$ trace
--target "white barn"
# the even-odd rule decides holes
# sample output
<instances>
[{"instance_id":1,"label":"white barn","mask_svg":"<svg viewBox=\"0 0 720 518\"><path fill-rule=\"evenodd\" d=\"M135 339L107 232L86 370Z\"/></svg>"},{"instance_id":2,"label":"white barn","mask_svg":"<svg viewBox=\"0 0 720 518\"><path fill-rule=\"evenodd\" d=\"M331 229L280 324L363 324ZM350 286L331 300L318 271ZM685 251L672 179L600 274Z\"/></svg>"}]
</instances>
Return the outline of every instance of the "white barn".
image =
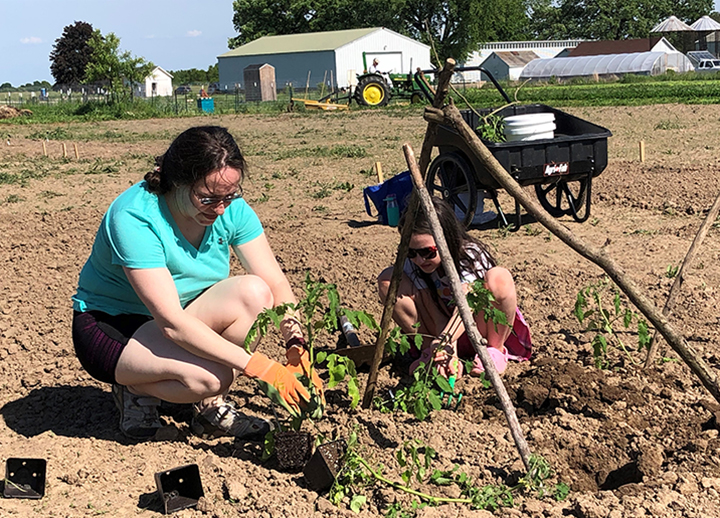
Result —
<instances>
[{"instance_id":1,"label":"white barn","mask_svg":"<svg viewBox=\"0 0 720 518\"><path fill-rule=\"evenodd\" d=\"M381 72L404 73L414 72L416 68L430 69L430 47L412 39L385 28L368 28L263 37L218 56L219 82L221 89L243 88L243 71L247 66L267 63L275 67L276 83L279 89L291 84L294 88L304 88L308 82L313 87L325 80L329 86L331 79L340 88L356 85L356 77L378 57Z\"/></svg>"},{"instance_id":2,"label":"white barn","mask_svg":"<svg viewBox=\"0 0 720 518\"><path fill-rule=\"evenodd\" d=\"M145 79L144 82L136 85L135 88L135 95L139 97L157 97L172 96L173 94L172 75L157 65Z\"/></svg>"}]
</instances>

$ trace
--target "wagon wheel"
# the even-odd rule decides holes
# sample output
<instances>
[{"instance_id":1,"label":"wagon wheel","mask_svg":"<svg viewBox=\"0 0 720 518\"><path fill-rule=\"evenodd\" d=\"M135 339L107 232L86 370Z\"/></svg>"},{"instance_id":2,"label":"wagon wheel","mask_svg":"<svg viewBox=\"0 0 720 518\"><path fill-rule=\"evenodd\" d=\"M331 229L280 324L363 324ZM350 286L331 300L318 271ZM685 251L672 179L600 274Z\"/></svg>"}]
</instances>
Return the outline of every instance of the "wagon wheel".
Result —
<instances>
[{"instance_id":1,"label":"wagon wheel","mask_svg":"<svg viewBox=\"0 0 720 518\"><path fill-rule=\"evenodd\" d=\"M536 194L543 208L551 215L556 218L565 215L570 215L578 222L583 222L588 219L590 212L589 195L591 184L591 178L584 178L576 181L557 180L556 182L547 184L536 184L535 187Z\"/></svg>"},{"instance_id":2,"label":"wagon wheel","mask_svg":"<svg viewBox=\"0 0 720 518\"><path fill-rule=\"evenodd\" d=\"M426 184L431 196L438 196L450 203L455 210L456 214L461 213L459 217L467 228L470 225L474 217L477 204L477 188L474 181L473 171L466 161L461 155L454 153L448 153L440 155L434 159L429 168L426 180Z\"/></svg>"},{"instance_id":3,"label":"wagon wheel","mask_svg":"<svg viewBox=\"0 0 720 518\"><path fill-rule=\"evenodd\" d=\"M372 75L361 78L355 90L355 99L359 105L370 106L385 106L389 101L390 97L388 87L384 80L381 76Z\"/></svg>"}]
</instances>

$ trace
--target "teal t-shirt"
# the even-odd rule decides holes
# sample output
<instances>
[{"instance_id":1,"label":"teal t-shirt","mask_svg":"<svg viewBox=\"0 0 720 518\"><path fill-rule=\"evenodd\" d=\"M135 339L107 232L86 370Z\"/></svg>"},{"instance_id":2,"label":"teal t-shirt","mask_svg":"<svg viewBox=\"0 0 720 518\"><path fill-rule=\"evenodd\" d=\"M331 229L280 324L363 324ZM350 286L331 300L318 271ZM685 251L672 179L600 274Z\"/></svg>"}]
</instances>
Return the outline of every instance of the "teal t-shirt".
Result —
<instances>
[{"instance_id":1,"label":"teal t-shirt","mask_svg":"<svg viewBox=\"0 0 720 518\"><path fill-rule=\"evenodd\" d=\"M72 298L74 311L98 310L112 315L125 314L151 315L128 281L123 268L167 268L171 273L183 307L209 287L229 276L230 246L244 244L260 236L264 231L256 214L242 198L232 202L205 232L202 242L197 249L182 235L171 214L164 197L148 192L143 181L129 188L113 201L102 220L89 258L80 274L77 292Z\"/></svg>"}]
</instances>

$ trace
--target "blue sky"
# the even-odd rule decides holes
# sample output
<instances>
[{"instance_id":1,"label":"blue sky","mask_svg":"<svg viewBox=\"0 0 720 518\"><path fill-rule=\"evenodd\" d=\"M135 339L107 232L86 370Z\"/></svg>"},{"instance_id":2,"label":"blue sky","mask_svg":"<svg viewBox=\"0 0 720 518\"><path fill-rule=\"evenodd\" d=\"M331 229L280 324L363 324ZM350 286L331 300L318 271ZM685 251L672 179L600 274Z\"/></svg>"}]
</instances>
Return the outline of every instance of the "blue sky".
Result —
<instances>
[{"instance_id":1,"label":"blue sky","mask_svg":"<svg viewBox=\"0 0 720 518\"><path fill-rule=\"evenodd\" d=\"M200 68L204 69L216 63L216 56L228 50L227 39L236 35L232 22L232 0L0 0L0 84L8 82L15 86L38 80L54 81L50 73L49 55L56 39L61 36L64 27L78 21L87 22L104 34L112 31L121 39L121 48L169 70ZM719 12L720 0L715 0L714 7Z\"/></svg>"},{"instance_id":2,"label":"blue sky","mask_svg":"<svg viewBox=\"0 0 720 518\"><path fill-rule=\"evenodd\" d=\"M16 86L37 80L54 82L50 72L49 56L56 39L61 36L64 27L78 21L87 22L104 34L114 32L120 39L120 48L142 57L167 70L198 68L206 69L217 62L216 57L228 50L227 39L237 35L232 24L232 0L0 0L0 84L8 82Z\"/></svg>"}]
</instances>

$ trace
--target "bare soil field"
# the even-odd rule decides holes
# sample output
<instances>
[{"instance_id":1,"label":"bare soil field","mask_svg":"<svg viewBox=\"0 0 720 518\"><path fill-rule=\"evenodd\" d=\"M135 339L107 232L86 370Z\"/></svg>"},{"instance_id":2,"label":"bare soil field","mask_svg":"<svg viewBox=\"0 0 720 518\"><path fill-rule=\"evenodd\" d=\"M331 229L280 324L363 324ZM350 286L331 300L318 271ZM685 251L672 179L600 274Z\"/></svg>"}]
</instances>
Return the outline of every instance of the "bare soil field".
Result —
<instances>
[{"instance_id":1,"label":"bare soil field","mask_svg":"<svg viewBox=\"0 0 720 518\"><path fill-rule=\"evenodd\" d=\"M165 416L167 426L150 442L130 442L120 434L109 387L88 377L75 357L70 335L71 297L104 211L117 194L141 179L174 136L191 125L218 124L231 128L252 166L244 185L247 199L260 216L276 256L299 293L308 270L314 278L336 283L345 306L382 315L375 288L375 276L394 259L400 235L364 213L361 188L376 181L370 167L380 160L387 175L406 170L401 145L407 141L419 152L426 126L420 112L370 111L249 116L1 127L0 166L0 463L13 456L48 459L46 495L40 500L0 500L0 515L24 517L157 516L163 507L155 492L154 473L193 462L199 466L206 497L198 508L179 511L178 517L257 517L356 516L309 489L301 474L282 473L272 461L260 462L260 445L227 439L205 440L192 436L182 415ZM498 510L496 516L618 518L652 516L720 517L720 406L672 351L665 349L663 361L646 370L615 349L610 350L611 369L595 369L591 339L572 314L578 289L603 279L603 273L534 222L514 233L496 229L472 230L515 276L520 304L532 331L535 350L530 362L510 364L504 379L532 451L546 457L572 492L564 502L518 495L515 507ZM667 267L679 265L718 192L720 173L720 106L661 105L644 107L576 108L567 111L612 130L608 167L593 183L592 217L580 225L567 216L560 220L579 237L606 250L661 308L673 282ZM343 388L329 390L327 415L316 426L324 435L346 437L355 428L367 457L386 466L386 474L400 480L393 452L407 440L419 439L439 452L436 468L449 469L456 464L481 485L516 480L523 468L494 393L476 379L463 378L458 385L465 395L458 411L440 410L423 423L408 414L351 409ZM712 228L687 278L671 319L717 376L720 365L720 237ZM269 402L243 377L231 389L230 398L251 412L271 417ZM367 490L368 502L359 516L382 516L391 503L410 504L410 496L378 486ZM419 509L420 517L490 516L457 504ZM380 372L380 395L402 380L387 364ZM279 340L271 335L259 346L280 359ZM646 141L647 160L639 162L638 141ZM511 200L501 192L507 212L513 212ZM428 491L453 496L450 490L428 487ZM373 343L373 335L363 332L363 342ZM645 353L631 353L640 365ZM637 339L630 333L625 341L632 346Z\"/></svg>"}]
</instances>

